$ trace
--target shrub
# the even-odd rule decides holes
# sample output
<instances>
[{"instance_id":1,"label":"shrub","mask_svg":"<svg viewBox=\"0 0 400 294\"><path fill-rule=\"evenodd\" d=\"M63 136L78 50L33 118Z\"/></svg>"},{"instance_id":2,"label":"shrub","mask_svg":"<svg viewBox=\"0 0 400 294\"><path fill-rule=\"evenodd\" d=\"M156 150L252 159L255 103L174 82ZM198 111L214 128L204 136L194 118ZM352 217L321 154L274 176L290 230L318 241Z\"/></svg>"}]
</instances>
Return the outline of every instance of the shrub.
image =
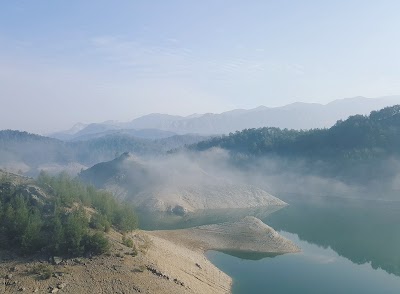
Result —
<instances>
[{"instance_id":1,"label":"shrub","mask_svg":"<svg viewBox=\"0 0 400 294\"><path fill-rule=\"evenodd\" d=\"M133 248L134 244L132 239L123 235L122 238L122 243L126 246L130 248Z\"/></svg>"},{"instance_id":2,"label":"shrub","mask_svg":"<svg viewBox=\"0 0 400 294\"><path fill-rule=\"evenodd\" d=\"M90 222L89 224L92 229L99 230L106 232L108 232L110 229L110 224L105 216L98 213L96 213L91 216Z\"/></svg>"},{"instance_id":3,"label":"shrub","mask_svg":"<svg viewBox=\"0 0 400 294\"><path fill-rule=\"evenodd\" d=\"M48 279L53 275L54 271L54 270L53 266L46 264L39 264L35 266L34 266L31 271L33 274L37 275L39 279L44 280Z\"/></svg>"},{"instance_id":4,"label":"shrub","mask_svg":"<svg viewBox=\"0 0 400 294\"><path fill-rule=\"evenodd\" d=\"M136 246L134 246L132 247L132 251L131 255L133 256L137 256L138 252Z\"/></svg>"},{"instance_id":5,"label":"shrub","mask_svg":"<svg viewBox=\"0 0 400 294\"><path fill-rule=\"evenodd\" d=\"M110 248L110 245L108 240L103 234L99 232L96 232L92 235L87 235L84 242L85 251L96 255L103 254L108 252Z\"/></svg>"}]
</instances>

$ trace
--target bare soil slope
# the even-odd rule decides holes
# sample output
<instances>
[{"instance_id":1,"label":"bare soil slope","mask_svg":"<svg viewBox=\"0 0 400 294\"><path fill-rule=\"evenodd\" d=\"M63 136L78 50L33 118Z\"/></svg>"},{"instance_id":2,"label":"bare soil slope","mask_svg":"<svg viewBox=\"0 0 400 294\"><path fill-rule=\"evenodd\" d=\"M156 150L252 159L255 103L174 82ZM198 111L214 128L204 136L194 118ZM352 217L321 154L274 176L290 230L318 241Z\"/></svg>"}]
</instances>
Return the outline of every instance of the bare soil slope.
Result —
<instances>
[{"instance_id":1,"label":"bare soil slope","mask_svg":"<svg viewBox=\"0 0 400 294\"><path fill-rule=\"evenodd\" d=\"M113 249L109 255L90 258L81 258L66 260L57 265L50 265L46 259L37 257L28 259L15 256L5 251L0 252L0 293L18 293L22 292L33 293L110 293L229 293L231 286L231 278L219 270L206 259L203 254L175 244L170 241L139 231L132 235L138 254L133 256L133 249L125 246L120 242L122 236L114 231L110 236L113 241ZM43 270L49 269L51 277L47 279L40 278L37 272L41 266Z\"/></svg>"}]
</instances>

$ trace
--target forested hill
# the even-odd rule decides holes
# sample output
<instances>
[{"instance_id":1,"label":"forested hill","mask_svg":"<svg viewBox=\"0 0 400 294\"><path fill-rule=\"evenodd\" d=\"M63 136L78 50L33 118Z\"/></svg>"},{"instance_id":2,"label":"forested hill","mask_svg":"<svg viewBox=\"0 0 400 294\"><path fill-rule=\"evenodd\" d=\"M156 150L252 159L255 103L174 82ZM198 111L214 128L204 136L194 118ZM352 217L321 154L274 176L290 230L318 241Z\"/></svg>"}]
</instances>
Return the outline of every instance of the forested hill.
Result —
<instances>
[{"instance_id":1,"label":"forested hill","mask_svg":"<svg viewBox=\"0 0 400 294\"><path fill-rule=\"evenodd\" d=\"M216 137L191 146L191 150L206 150L215 147L219 147L235 153L240 153L250 155L270 155L314 159L360 159L386 157L392 155L399 155L400 151L400 105L389 107L380 110L371 112L369 116L358 115L352 116L344 121L339 121L329 129L315 129L302 131L274 128L247 129L229 134L228 136Z\"/></svg>"},{"instance_id":2,"label":"forested hill","mask_svg":"<svg viewBox=\"0 0 400 294\"><path fill-rule=\"evenodd\" d=\"M65 256L79 256L85 253L102 254L108 250L109 242L104 233L109 231L112 226L117 231L126 232L131 231L137 227L137 219L133 212L132 207L126 204L119 203L111 194L104 191L98 191L94 188L83 184L76 180L72 179L63 173L56 177L51 177L42 172L36 180L0 170L0 249L13 249L20 253L29 254L40 252L45 252L52 255Z\"/></svg>"},{"instance_id":3,"label":"forested hill","mask_svg":"<svg viewBox=\"0 0 400 294\"><path fill-rule=\"evenodd\" d=\"M166 138L154 140L139 138L124 134L114 134L83 141L70 142L66 142L25 132L9 130L0 131L0 167L16 166L10 170L16 170L20 169L23 171L29 170L32 176L39 170L46 169L45 165L54 164L64 167L69 164L74 163L78 172L81 168L95 164L99 162L111 160L117 155L126 152L130 152L137 155L153 155L162 154L171 149L182 147L186 144L192 144L204 139L205 137L194 135L178 135Z\"/></svg>"}]
</instances>

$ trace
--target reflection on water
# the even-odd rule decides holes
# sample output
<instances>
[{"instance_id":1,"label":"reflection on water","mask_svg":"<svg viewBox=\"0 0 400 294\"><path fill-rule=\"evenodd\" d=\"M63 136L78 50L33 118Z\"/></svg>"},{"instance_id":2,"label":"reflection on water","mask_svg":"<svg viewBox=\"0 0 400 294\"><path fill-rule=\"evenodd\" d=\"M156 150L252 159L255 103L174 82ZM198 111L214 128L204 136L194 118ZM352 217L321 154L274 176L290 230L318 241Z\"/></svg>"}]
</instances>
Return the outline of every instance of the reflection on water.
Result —
<instances>
[{"instance_id":1,"label":"reflection on water","mask_svg":"<svg viewBox=\"0 0 400 294\"><path fill-rule=\"evenodd\" d=\"M240 293L329 293L400 293L400 202L393 202L337 199L293 199L284 199L291 204L286 207L272 207L252 209L221 210L203 211L181 217L168 214L146 214L140 216L142 229L165 229L184 228L207 224L238 220L248 215L256 216L300 246L303 253L274 256L253 254L238 252L208 252L207 254L211 261L234 279L233 293Z\"/></svg>"},{"instance_id":2,"label":"reflection on water","mask_svg":"<svg viewBox=\"0 0 400 294\"><path fill-rule=\"evenodd\" d=\"M281 230L297 234L300 239L326 248L330 247L340 255L349 259L356 264L370 263L374 269L380 268L390 273L400 276L400 202L365 201L357 200L325 200L315 201L292 201L291 205L261 220L277 230Z\"/></svg>"},{"instance_id":3,"label":"reflection on water","mask_svg":"<svg viewBox=\"0 0 400 294\"><path fill-rule=\"evenodd\" d=\"M170 213L148 212L138 211L137 213L140 220L140 228L146 230L156 230L179 229L188 228L203 225L215 224L230 221L237 221L247 216L254 216L260 219L264 219L269 215L281 209L286 206L268 206L266 207L260 207L240 209L223 209L201 210L181 216Z\"/></svg>"},{"instance_id":4,"label":"reflection on water","mask_svg":"<svg viewBox=\"0 0 400 294\"><path fill-rule=\"evenodd\" d=\"M242 259L251 260L260 260L266 258L273 258L277 256L282 255L281 253L269 253L249 252L239 251L227 250L219 250L219 252L235 257Z\"/></svg>"},{"instance_id":5,"label":"reflection on water","mask_svg":"<svg viewBox=\"0 0 400 294\"><path fill-rule=\"evenodd\" d=\"M400 293L400 278L381 270L374 270L370 264L358 265L339 255L333 249L325 248L300 240L297 235L284 232L280 233L300 246L304 250L300 253L279 255L273 258L266 258L259 260L242 259L214 251L207 252L207 257L218 267L233 278L233 294L251 293L255 294L259 293L312 294L322 293L327 294L350 293L374 294L379 293L396 294Z\"/></svg>"}]
</instances>

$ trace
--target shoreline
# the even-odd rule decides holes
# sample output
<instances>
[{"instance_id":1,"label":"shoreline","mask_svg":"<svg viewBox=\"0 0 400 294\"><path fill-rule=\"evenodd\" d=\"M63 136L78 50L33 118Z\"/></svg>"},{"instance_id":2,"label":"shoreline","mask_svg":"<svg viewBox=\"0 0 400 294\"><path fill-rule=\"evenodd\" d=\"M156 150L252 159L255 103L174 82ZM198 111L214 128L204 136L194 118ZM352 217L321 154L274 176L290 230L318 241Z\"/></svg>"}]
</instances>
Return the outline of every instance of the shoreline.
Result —
<instances>
[{"instance_id":1,"label":"shoreline","mask_svg":"<svg viewBox=\"0 0 400 294\"><path fill-rule=\"evenodd\" d=\"M186 229L154 231L143 231L149 236L158 242L170 242L175 248L184 248L192 257L196 256L204 261L210 271L204 277L207 279L206 284L215 283L213 271L223 273L215 286L223 292L219 292L215 289L210 292L200 286L200 291L195 293L231 293L232 285L233 281L231 277L217 268L206 256L206 251L233 252L237 254L251 254L260 258L288 253L296 253L302 250L290 240L282 236L273 229L255 217L246 217L238 222L228 222L220 224L208 225ZM179 259L175 259L168 267L170 269L176 266ZM195 262L197 274L202 267L200 263Z\"/></svg>"},{"instance_id":2,"label":"shoreline","mask_svg":"<svg viewBox=\"0 0 400 294\"><path fill-rule=\"evenodd\" d=\"M134 248L128 247L123 244L121 234L112 229L107 235L113 246L108 254L93 257L65 259L59 258L60 262L56 264L50 264L45 256L36 256L26 257L18 256L9 251L0 251L0 276L4 279L4 283L0 283L0 293L15 293L23 291L29 293L103 293L170 293L185 294L190 293L219 294L232 293L232 278L215 266L207 257L205 253L209 250L215 250L220 251L232 249L242 252L252 252L280 254L291 252L298 252L300 248L254 217L246 217L240 221L196 227L189 229L162 231L147 231L137 230L127 235L133 239ZM39 266L51 268L52 275L46 279L40 279L33 271Z\"/></svg>"},{"instance_id":3,"label":"shoreline","mask_svg":"<svg viewBox=\"0 0 400 294\"><path fill-rule=\"evenodd\" d=\"M147 257L152 261L152 265L161 272L168 276L177 276L180 282L184 283L185 287L174 293L196 293L215 294L231 293L233 279L215 266L206 256L203 252L174 242L147 232L143 232L150 238L153 243L153 248L147 252ZM154 293L163 293L166 291L162 291Z\"/></svg>"},{"instance_id":4,"label":"shoreline","mask_svg":"<svg viewBox=\"0 0 400 294\"><path fill-rule=\"evenodd\" d=\"M257 218L249 216L235 222L227 222L218 224L198 226L193 228L172 230L166 230L146 231L146 233L153 236L157 236L170 241L176 244L204 253L209 250L222 251L228 251L248 253L273 254L280 254L300 252L300 248L288 239L282 236L270 227Z\"/></svg>"}]
</instances>

